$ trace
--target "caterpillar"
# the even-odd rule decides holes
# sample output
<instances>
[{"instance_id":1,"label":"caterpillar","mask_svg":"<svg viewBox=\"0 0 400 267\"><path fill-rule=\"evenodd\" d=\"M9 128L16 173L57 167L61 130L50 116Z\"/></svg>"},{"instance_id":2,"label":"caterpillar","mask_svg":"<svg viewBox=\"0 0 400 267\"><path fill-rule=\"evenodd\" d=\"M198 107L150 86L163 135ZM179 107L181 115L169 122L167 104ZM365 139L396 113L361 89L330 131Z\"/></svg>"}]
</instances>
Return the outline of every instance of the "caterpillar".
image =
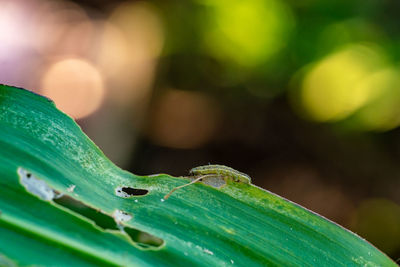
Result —
<instances>
[{"instance_id":1,"label":"caterpillar","mask_svg":"<svg viewBox=\"0 0 400 267\"><path fill-rule=\"evenodd\" d=\"M251 180L249 176L232 168L227 166L214 164L215 165L208 165L196 167L190 170L190 174L197 176L198 175L209 175L218 176L223 178L230 179L236 182L240 182L248 184L252 181Z\"/></svg>"},{"instance_id":2,"label":"caterpillar","mask_svg":"<svg viewBox=\"0 0 400 267\"><path fill-rule=\"evenodd\" d=\"M214 164L215 165L207 165L196 167L191 169L189 173L193 176L199 176L189 183L173 188L168 194L163 197L166 201L172 193L178 189L182 188L197 182L205 178L210 177L219 177L231 180L235 182L241 182L247 184L251 184L251 179L248 175L226 166Z\"/></svg>"}]
</instances>

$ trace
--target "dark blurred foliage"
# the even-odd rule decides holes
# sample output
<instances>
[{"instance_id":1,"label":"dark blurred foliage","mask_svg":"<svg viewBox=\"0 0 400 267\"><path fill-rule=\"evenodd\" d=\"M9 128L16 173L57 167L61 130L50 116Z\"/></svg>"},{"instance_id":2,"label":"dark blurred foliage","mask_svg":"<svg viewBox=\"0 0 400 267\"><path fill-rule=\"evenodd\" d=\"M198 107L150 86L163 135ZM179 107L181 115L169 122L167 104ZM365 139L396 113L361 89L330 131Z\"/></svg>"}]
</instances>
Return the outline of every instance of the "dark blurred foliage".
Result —
<instances>
[{"instance_id":1,"label":"dark blurred foliage","mask_svg":"<svg viewBox=\"0 0 400 267\"><path fill-rule=\"evenodd\" d=\"M93 115L75 116L85 132L120 166L137 174L166 173L177 176L185 176L192 167L210 163L227 165L250 175L254 184L271 191L302 205L350 229L370 241L394 259L400 258L400 87L400 23L398 19L399 1L358 0L354 1L276 0L260 0L242 1L212 0L127 2L103 0L86 0L74 2L87 13L90 20L108 20L122 29L134 52L124 55L118 45L108 52L116 42L106 43L98 49L99 37L92 40L92 49L102 55L96 62L96 55L87 56L103 77L106 92L101 106ZM148 46L151 55L140 61L128 61L121 65L116 61L144 54ZM30 86L43 87L43 81ZM140 26L129 28L129 23Z\"/></svg>"}]
</instances>

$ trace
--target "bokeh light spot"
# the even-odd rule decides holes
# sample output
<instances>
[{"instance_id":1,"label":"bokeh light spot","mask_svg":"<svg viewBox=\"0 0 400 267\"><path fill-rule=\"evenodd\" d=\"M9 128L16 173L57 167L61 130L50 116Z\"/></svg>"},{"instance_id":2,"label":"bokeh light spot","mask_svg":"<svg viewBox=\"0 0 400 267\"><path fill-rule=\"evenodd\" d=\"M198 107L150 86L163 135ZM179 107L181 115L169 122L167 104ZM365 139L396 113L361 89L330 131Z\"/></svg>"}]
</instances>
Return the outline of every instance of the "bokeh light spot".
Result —
<instances>
[{"instance_id":1,"label":"bokeh light spot","mask_svg":"<svg viewBox=\"0 0 400 267\"><path fill-rule=\"evenodd\" d=\"M86 61L81 59L65 59L52 64L44 75L42 81L41 93L53 100L59 109L76 119L82 118L94 112L101 104L104 94L104 88L102 79L99 73L95 67Z\"/></svg>"},{"instance_id":2,"label":"bokeh light spot","mask_svg":"<svg viewBox=\"0 0 400 267\"><path fill-rule=\"evenodd\" d=\"M215 56L221 59L225 59L243 66L249 67L257 65L264 62L283 47L290 31L293 26L293 18L289 8L282 2L278 0L255 0L243 1L239 0L225 1L207 1L209 7L211 11L209 17L209 23L204 25L205 37L205 44L208 50Z\"/></svg>"},{"instance_id":3,"label":"bokeh light spot","mask_svg":"<svg viewBox=\"0 0 400 267\"><path fill-rule=\"evenodd\" d=\"M43 1L43 4L35 10L36 18L35 22L36 26L34 39L36 40L35 48L41 53L48 56L59 56L60 54L77 55L85 56L92 50L90 42L94 32L92 22L85 11L80 5L67 1Z\"/></svg>"},{"instance_id":4,"label":"bokeh light spot","mask_svg":"<svg viewBox=\"0 0 400 267\"><path fill-rule=\"evenodd\" d=\"M163 46L163 38L164 40L162 22L156 9L153 5L143 2L124 2L114 10L110 18L110 22L118 26L125 35L131 45L135 47L134 51L138 51L136 55L144 54L153 58L157 58L160 53Z\"/></svg>"},{"instance_id":5,"label":"bokeh light spot","mask_svg":"<svg viewBox=\"0 0 400 267\"><path fill-rule=\"evenodd\" d=\"M380 88L373 86L365 86L362 82L367 77L384 66L383 57L378 49L371 46L359 45L351 45L331 55L317 63L306 75L302 83L300 101L308 116L317 121L335 121L345 118L364 105L376 95Z\"/></svg>"},{"instance_id":6,"label":"bokeh light spot","mask_svg":"<svg viewBox=\"0 0 400 267\"><path fill-rule=\"evenodd\" d=\"M26 44L27 40L25 40L24 36L27 32L24 26L24 16L25 16L23 8L19 5L9 1L1 1L0 4L0 55L2 55L6 50L16 46L21 46L21 44ZM19 32L23 34L15 34Z\"/></svg>"},{"instance_id":7,"label":"bokeh light spot","mask_svg":"<svg viewBox=\"0 0 400 267\"><path fill-rule=\"evenodd\" d=\"M145 102L150 93L151 85L154 79L156 63L162 49L164 39L162 22L155 8L151 4L143 2L124 2L116 7L107 21L103 26L103 30L97 46L98 48L97 63L102 72L107 78L111 86L109 86L110 91L109 98L120 106L138 105Z\"/></svg>"},{"instance_id":8,"label":"bokeh light spot","mask_svg":"<svg viewBox=\"0 0 400 267\"><path fill-rule=\"evenodd\" d=\"M400 73L397 69L389 68L377 72L368 77L362 85L362 86L371 87L364 90L374 90L373 88L379 89L380 94L358 111L353 118L354 125L356 122L359 129L370 131L386 131L394 128L400 125L400 80Z\"/></svg>"},{"instance_id":9,"label":"bokeh light spot","mask_svg":"<svg viewBox=\"0 0 400 267\"><path fill-rule=\"evenodd\" d=\"M170 89L157 102L154 107L149 132L150 138L156 143L163 146L186 149L198 147L202 145L210 139L215 131L219 117L219 113L213 100L204 94L197 92L193 92Z\"/></svg>"}]
</instances>

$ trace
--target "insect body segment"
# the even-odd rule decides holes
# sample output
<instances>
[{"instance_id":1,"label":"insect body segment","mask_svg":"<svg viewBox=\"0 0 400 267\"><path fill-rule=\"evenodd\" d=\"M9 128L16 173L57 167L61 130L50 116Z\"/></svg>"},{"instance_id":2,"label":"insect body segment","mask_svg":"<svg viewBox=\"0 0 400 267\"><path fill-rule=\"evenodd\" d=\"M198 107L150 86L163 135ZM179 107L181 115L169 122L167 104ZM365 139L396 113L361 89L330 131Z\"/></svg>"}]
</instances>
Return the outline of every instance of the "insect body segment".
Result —
<instances>
[{"instance_id":1,"label":"insect body segment","mask_svg":"<svg viewBox=\"0 0 400 267\"><path fill-rule=\"evenodd\" d=\"M240 182L250 184L251 180L249 176L234 169L223 165L207 165L203 166L196 167L190 170L190 174L197 177L194 180L187 184L182 185L174 188L164 197L165 200L168 199L171 194L176 190L187 186L197 182L204 179L211 177L220 177L224 179L229 179L235 182Z\"/></svg>"},{"instance_id":2,"label":"insect body segment","mask_svg":"<svg viewBox=\"0 0 400 267\"><path fill-rule=\"evenodd\" d=\"M190 174L196 175L210 175L219 176L227 179L231 179L236 182L240 182L248 184L252 181L251 180L249 176L232 168L222 165L204 165L206 166L201 166L191 169Z\"/></svg>"}]
</instances>

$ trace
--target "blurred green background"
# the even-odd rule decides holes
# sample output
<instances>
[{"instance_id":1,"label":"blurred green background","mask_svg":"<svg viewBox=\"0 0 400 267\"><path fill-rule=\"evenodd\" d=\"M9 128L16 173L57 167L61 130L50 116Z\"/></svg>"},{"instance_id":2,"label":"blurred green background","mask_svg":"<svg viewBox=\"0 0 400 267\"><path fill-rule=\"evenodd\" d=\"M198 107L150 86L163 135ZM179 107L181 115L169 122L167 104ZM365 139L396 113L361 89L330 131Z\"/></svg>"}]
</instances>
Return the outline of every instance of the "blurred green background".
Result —
<instances>
[{"instance_id":1,"label":"blurred green background","mask_svg":"<svg viewBox=\"0 0 400 267\"><path fill-rule=\"evenodd\" d=\"M210 163L227 165L251 175L253 183L298 203L358 233L396 260L400 258L400 40L399 1L382 0L326 1L304 0L196 0L122 1L100 0L71 1L37 0L0 0L0 82L28 89L52 98L59 108L77 120L83 129L116 164L137 174L167 173L178 176L186 175L191 167Z\"/></svg>"}]
</instances>

